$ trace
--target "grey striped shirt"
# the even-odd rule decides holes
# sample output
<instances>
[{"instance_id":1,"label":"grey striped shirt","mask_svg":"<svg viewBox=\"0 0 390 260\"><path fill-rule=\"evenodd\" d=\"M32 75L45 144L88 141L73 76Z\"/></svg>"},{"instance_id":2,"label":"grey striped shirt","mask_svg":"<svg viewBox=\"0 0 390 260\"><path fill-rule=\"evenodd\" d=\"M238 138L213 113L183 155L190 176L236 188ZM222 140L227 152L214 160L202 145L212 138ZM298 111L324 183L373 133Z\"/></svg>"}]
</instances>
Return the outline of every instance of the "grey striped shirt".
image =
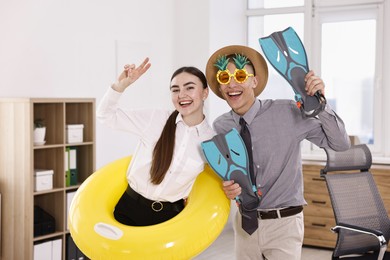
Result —
<instances>
[{"instance_id":1,"label":"grey striped shirt","mask_svg":"<svg viewBox=\"0 0 390 260\"><path fill-rule=\"evenodd\" d=\"M328 105L316 118L304 118L293 100L256 100L250 109L244 116L251 133L253 154L253 161L257 187L264 193L258 209L272 209L293 206L306 205L303 195L303 182L301 152L300 144L302 140L306 139L319 147L330 147L335 150L345 150L349 148L350 142L344 126L344 123ZM225 133L235 127L239 132L240 128L239 122L240 116L234 112L230 111L218 117L213 124L215 130L218 134Z\"/></svg>"}]
</instances>

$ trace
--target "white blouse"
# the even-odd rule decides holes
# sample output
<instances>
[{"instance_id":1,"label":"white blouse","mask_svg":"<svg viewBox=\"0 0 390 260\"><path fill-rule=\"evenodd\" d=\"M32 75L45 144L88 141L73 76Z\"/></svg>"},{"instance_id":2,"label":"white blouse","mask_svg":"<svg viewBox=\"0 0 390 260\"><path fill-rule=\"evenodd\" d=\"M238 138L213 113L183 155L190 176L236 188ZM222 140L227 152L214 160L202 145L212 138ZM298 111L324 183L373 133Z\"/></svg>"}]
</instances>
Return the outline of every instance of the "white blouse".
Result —
<instances>
[{"instance_id":1,"label":"white blouse","mask_svg":"<svg viewBox=\"0 0 390 260\"><path fill-rule=\"evenodd\" d=\"M122 94L114 90L110 87L99 104L97 111L97 117L100 122L114 129L126 131L137 135L140 139L127 171L127 178L130 186L137 192L150 200L165 201L173 202L187 197L190 192L194 182L199 173L203 172L205 160L200 143L213 137L216 134L206 120L198 125L190 127L185 124L180 114L177 116L176 123L177 124L174 151L172 162L162 182L158 185L150 183L150 171L153 149L160 136L168 118L172 112L168 110L147 109L139 110L125 110L118 107L118 102Z\"/></svg>"}]
</instances>

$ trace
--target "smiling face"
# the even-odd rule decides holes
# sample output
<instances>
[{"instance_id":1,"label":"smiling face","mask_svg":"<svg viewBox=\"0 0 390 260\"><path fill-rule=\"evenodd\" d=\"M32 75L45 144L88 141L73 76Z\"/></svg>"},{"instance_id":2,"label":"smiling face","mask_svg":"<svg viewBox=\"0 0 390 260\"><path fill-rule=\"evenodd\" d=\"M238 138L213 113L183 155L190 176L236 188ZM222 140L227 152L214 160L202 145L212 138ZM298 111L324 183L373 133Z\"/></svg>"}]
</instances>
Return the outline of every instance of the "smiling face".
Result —
<instances>
[{"instance_id":1,"label":"smiling face","mask_svg":"<svg viewBox=\"0 0 390 260\"><path fill-rule=\"evenodd\" d=\"M254 89L256 88L257 82L257 78L254 76L249 76L245 82L241 83L236 82L233 77L228 84L219 84L220 91L223 97L228 103L229 105L237 114L242 115L246 113L254 103L255 99ZM236 69L235 63L229 62L227 68L232 75ZM248 73L254 73L253 68L249 65L245 65L245 69L246 69Z\"/></svg>"},{"instance_id":2,"label":"smiling face","mask_svg":"<svg viewBox=\"0 0 390 260\"><path fill-rule=\"evenodd\" d=\"M190 126L196 125L202 122L204 118L203 112L204 102L208 95L208 88L204 88L204 87L200 79L196 76L192 74L186 72L182 72L174 77L171 81L171 85L170 89L172 102L176 109L181 115L186 124Z\"/></svg>"}]
</instances>

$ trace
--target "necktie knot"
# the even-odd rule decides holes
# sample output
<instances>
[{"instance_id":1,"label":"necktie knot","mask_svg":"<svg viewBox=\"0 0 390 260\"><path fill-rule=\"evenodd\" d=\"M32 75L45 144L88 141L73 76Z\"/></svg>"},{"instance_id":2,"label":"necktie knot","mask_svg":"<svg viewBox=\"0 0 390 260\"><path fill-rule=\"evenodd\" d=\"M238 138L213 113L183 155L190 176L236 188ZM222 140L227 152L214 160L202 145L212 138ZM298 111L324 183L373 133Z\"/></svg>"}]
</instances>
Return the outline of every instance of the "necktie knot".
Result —
<instances>
[{"instance_id":1,"label":"necktie knot","mask_svg":"<svg viewBox=\"0 0 390 260\"><path fill-rule=\"evenodd\" d=\"M248 131L245 119L242 117L240 117L239 123L241 127L241 132L244 133Z\"/></svg>"}]
</instances>

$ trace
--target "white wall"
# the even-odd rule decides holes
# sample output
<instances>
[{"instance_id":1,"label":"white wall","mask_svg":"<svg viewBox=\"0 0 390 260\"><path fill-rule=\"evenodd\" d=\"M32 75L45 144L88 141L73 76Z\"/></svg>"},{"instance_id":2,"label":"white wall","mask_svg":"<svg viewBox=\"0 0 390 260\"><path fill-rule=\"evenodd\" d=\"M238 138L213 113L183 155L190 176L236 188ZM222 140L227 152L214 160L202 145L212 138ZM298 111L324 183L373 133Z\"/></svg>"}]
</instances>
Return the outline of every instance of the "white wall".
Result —
<instances>
[{"instance_id":1,"label":"white wall","mask_svg":"<svg viewBox=\"0 0 390 260\"><path fill-rule=\"evenodd\" d=\"M98 104L105 91L115 79L118 72L126 62L139 64L147 55L151 59L152 67L134 86L125 93L122 99L123 106L134 107L167 107L171 106L168 88L171 74L180 65L194 65L203 69L208 53L208 19L204 19L208 12L208 1L172 0L157 1L151 0L100 0L96 1L76 0L42 0L38 1L17 0L13 1L0 1L0 97L95 97ZM133 136L110 129L97 123L97 168L113 160L132 153L137 141Z\"/></svg>"},{"instance_id":2,"label":"white wall","mask_svg":"<svg viewBox=\"0 0 390 260\"><path fill-rule=\"evenodd\" d=\"M209 34L210 42L209 49L209 56L211 56L214 52L223 47L230 45L246 45L246 23L247 23L245 14L246 10L246 1L228 0L214 0L210 2L210 18L209 27L210 25ZM225 101L221 99L213 93L211 92L210 98L208 99L209 111L208 115L211 122L218 116L230 110L230 108ZM204 66L206 66L205 62Z\"/></svg>"}]
</instances>

